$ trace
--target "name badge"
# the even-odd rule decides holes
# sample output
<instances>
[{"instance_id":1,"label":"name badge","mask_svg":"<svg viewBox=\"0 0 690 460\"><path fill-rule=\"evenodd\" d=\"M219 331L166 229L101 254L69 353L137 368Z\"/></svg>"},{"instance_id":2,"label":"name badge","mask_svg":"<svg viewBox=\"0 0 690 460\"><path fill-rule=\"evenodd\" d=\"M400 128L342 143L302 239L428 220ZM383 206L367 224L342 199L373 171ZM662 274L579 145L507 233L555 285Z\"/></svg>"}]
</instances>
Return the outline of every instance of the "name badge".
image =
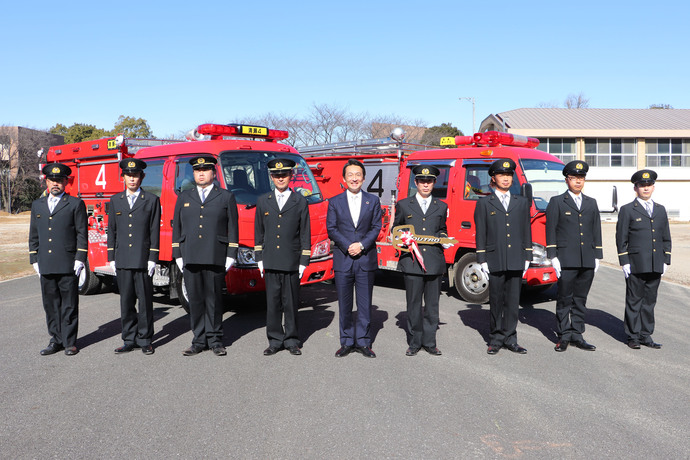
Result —
<instances>
[{"instance_id":1,"label":"name badge","mask_svg":"<svg viewBox=\"0 0 690 460\"><path fill-rule=\"evenodd\" d=\"M265 216L269 216L269 212L265 212L264 216L265 214Z\"/></svg>"},{"instance_id":2,"label":"name badge","mask_svg":"<svg viewBox=\"0 0 690 460\"><path fill-rule=\"evenodd\" d=\"M41 218L41 215L40 214L36 214L36 218Z\"/></svg>"},{"instance_id":3,"label":"name badge","mask_svg":"<svg viewBox=\"0 0 690 460\"><path fill-rule=\"evenodd\" d=\"M642 218L637 218L635 219L637 222L641 222L642 220Z\"/></svg>"},{"instance_id":4,"label":"name badge","mask_svg":"<svg viewBox=\"0 0 690 460\"><path fill-rule=\"evenodd\" d=\"M414 216L413 215L409 215L405 218L410 219Z\"/></svg>"},{"instance_id":5,"label":"name badge","mask_svg":"<svg viewBox=\"0 0 690 460\"><path fill-rule=\"evenodd\" d=\"M122 214L122 212L116 212L116 216L118 216Z\"/></svg>"},{"instance_id":6,"label":"name badge","mask_svg":"<svg viewBox=\"0 0 690 460\"><path fill-rule=\"evenodd\" d=\"M571 212L570 211L566 211L565 214L565 215L569 215L567 216L571 215Z\"/></svg>"},{"instance_id":7,"label":"name badge","mask_svg":"<svg viewBox=\"0 0 690 460\"><path fill-rule=\"evenodd\" d=\"M492 216L496 214L496 211L491 211L490 214Z\"/></svg>"},{"instance_id":8,"label":"name badge","mask_svg":"<svg viewBox=\"0 0 690 460\"><path fill-rule=\"evenodd\" d=\"M184 203L183 207L188 207L191 205L189 204L191 203L187 202L185 203Z\"/></svg>"}]
</instances>

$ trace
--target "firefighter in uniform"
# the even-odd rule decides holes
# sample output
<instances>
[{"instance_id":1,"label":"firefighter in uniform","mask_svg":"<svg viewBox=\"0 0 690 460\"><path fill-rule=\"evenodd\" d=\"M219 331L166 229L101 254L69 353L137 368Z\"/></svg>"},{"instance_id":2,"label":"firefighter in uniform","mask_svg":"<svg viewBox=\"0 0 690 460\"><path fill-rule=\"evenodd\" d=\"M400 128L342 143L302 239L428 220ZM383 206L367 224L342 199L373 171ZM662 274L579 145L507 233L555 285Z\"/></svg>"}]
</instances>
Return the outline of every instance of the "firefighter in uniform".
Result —
<instances>
[{"instance_id":1,"label":"firefighter in uniform","mask_svg":"<svg viewBox=\"0 0 690 460\"><path fill-rule=\"evenodd\" d=\"M264 351L265 356L273 355L284 347L293 355L301 355L297 319L300 280L310 260L311 250L310 222L308 205L304 196L289 189L292 173L295 162L289 159L274 159L267 163L270 175L275 187L274 191L260 196L257 202L255 220L255 256L266 285L267 311L266 329L269 346Z\"/></svg>"},{"instance_id":2,"label":"firefighter in uniform","mask_svg":"<svg viewBox=\"0 0 690 460\"><path fill-rule=\"evenodd\" d=\"M172 244L174 258L183 275L189 299L189 313L193 338L192 345L183 351L184 356L194 356L209 347L217 357L228 354L222 342L222 327L223 305L222 292L226 273L235 263L238 247L238 213L235 197L230 191L220 188L215 182L216 157L200 155L188 161L192 165L196 187L182 192L178 196L174 210Z\"/></svg>"},{"instance_id":3,"label":"firefighter in uniform","mask_svg":"<svg viewBox=\"0 0 690 460\"><path fill-rule=\"evenodd\" d=\"M652 201L651 197L654 190L657 173L651 170L639 170L631 178L637 196L634 201L621 207L616 228L616 241L619 259L626 279L626 291L624 327L628 340L628 346L633 349L639 349L641 345L657 349L661 348L661 344L654 342L651 336L654 330L654 312L660 280L671 261L671 238L668 218L664 206Z\"/></svg>"},{"instance_id":4,"label":"firefighter in uniform","mask_svg":"<svg viewBox=\"0 0 690 460\"><path fill-rule=\"evenodd\" d=\"M86 262L88 251L88 223L85 204L81 199L65 194L65 187L72 170L68 166L58 163L45 165L42 171L45 176L49 194L39 198L32 203L30 222L29 245L30 262L40 278L43 304L46 315L47 326L51 339L47 347L40 351L41 355L51 355L63 349L66 355L76 355L78 351L76 344L78 329L78 277Z\"/></svg>"},{"instance_id":5,"label":"firefighter in uniform","mask_svg":"<svg viewBox=\"0 0 690 460\"><path fill-rule=\"evenodd\" d=\"M146 356L155 353L152 345L153 331L153 285L152 278L159 255L160 201L156 195L142 191L140 187L145 175L144 170L148 164L138 159L124 159L120 163L126 190L111 197L108 208L108 260L116 275L120 298L123 345L114 350L116 354L130 352L138 345ZM139 303L138 315L136 307L137 298Z\"/></svg>"},{"instance_id":6,"label":"firefighter in uniform","mask_svg":"<svg viewBox=\"0 0 690 460\"><path fill-rule=\"evenodd\" d=\"M419 244L419 250L423 260L413 257L413 252L402 252L398 264L398 269L403 272L406 291L408 342L407 356L415 356L421 347L430 354L438 356L442 354L437 347L436 336L439 320L439 301L442 275L446 272L446 266L443 249L448 245L434 244ZM442 201L431 196L437 178L440 173L438 168L428 165L418 165L413 170L417 191L415 195L399 201L396 205L394 227L409 224L413 225L417 234L441 237L447 237L446 220L448 206Z\"/></svg>"},{"instance_id":7,"label":"firefighter in uniform","mask_svg":"<svg viewBox=\"0 0 690 460\"><path fill-rule=\"evenodd\" d=\"M582 193L589 167L585 161L575 160L565 165L563 172L568 189L565 193L551 198L546 211L546 233L547 255L550 259L558 277L556 310L558 341L554 349L558 352L565 352L569 343L583 350L594 351L597 347L586 342L582 335L585 329L586 300L595 274L599 266L599 259L603 258L600 214L596 201Z\"/></svg>"},{"instance_id":8,"label":"firefighter in uniform","mask_svg":"<svg viewBox=\"0 0 690 460\"><path fill-rule=\"evenodd\" d=\"M519 301L522 278L532 259L532 251L530 217L530 204L525 197L510 193L516 165L512 159L494 161L488 170L495 192L478 200L474 214L476 237L477 261L489 279L490 301L490 339L486 353L494 355L503 347L515 353L525 354L527 350L517 344L516 328L518 323Z\"/></svg>"}]
</instances>

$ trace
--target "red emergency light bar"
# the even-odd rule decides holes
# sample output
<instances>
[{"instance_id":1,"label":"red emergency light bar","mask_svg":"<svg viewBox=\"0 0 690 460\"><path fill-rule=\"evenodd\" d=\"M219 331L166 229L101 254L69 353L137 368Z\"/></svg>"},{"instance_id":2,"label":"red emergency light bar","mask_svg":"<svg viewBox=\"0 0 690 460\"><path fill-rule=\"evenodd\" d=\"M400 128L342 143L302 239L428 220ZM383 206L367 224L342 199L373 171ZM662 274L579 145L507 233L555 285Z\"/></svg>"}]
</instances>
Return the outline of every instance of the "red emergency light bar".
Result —
<instances>
[{"instance_id":1,"label":"red emergency light bar","mask_svg":"<svg viewBox=\"0 0 690 460\"><path fill-rule=\"evenodd\" d=\"M478 144L494 147L500 145L532 148L536 148L540 143L538 139L519 135L515 135L507 133L494 131L489 131L482 133L475 133L473 137L475 142Z\"/></svg>"},{"instance_id":2,"label":"red emergency light bar","mask_svg":"<svg viewBox=\"0 0 690 460\"><path fill-rule=\"evenodd\" d=\"M273 142L280 140L287 139L289 135L288 131L269 129L265 127L235 124L224 125L218 124L202 124L197 127L197 133L201 135L210 135L212 140L218 139L224 136L249 137L255 138L260 137Z\"/></svg>"},{"instance_id":3,"label":"red emergency light bar","mask_svg":"<svg viewBox=\"0 0 690 460\"><path fill-rule=\"evenodd\" d=\"M455 145L458 146L466 145L470 145L474 143L474 137L472 136L455 136Z\"/></svg>"}]
</instances>

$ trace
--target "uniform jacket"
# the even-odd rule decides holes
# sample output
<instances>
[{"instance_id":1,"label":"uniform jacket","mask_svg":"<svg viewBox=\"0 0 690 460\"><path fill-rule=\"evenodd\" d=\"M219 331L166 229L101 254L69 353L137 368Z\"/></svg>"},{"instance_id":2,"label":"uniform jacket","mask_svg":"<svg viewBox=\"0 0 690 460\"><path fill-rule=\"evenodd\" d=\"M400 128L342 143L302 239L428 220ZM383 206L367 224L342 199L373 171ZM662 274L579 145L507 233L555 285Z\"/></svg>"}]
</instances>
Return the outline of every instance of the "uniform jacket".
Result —
<instances>
[{"instance_id":1,"label":"uniform jacket","mask_svg":"<svg viewBox=\"0 0 690 460\"><path fill-rule=\"evenodd\" d=\"M446 219L448 206L442 201L432 197L426 215L424 215L415 195L399 200L396 207L394 226L409 224L414 225L416 234L425 235L430 235L438 237L447 237ZM446 273L446 266L443 249L440 244L431 245L427 244L419 244L420 251L427 271L424 271L419 263L413 259L410 252L401 252L398 264L398 270L408 274L429 275L437 275Z\"/></svg>"},{"instance_id":2,"label":"uniform jacket","mask_svg":"<svg viewBox=\"0 0 690 460\"><path fill-rule=\"evenodd\" d=\"M30 263L38 263L40 274L63 274L73 272L75 259L86 263L88 252L88 221L85 203L80 199L64 193L51 215L48 205L48 196L43 196L32 203L30 222L29 245Z\"/></svg>"},{"instance_id":3,"label":"uniform jacket","mask_svg":"<svg viewBox=\"0 0 690 460\"><path fill-rule=\"evenodd\" d=\"M333 264L334 271L349 271L353 265L367 271L373 271L378 268L376 246L376 241L382 226L382 214L379 197L361 190L361 207L358 222L356 228L353 222L348 203L348 192L346 191L331 198L329 202L327 217L327 229L329 238L335 242ZM356 257L349 256L348 247L355 242L361 242L365 249Z\"/></svg>"},{"instance_id":4,"label":"uniform jacket","mask_svg":"<svg viewBox=\"0 0 690 460\"><path fill-rule=\"evenodd\" d=\"M567 190L562 194L551 198L546 211L546 232L547 254L550 259L557 257L562 267L575 268L595 268L594 259L603 259L600 213L595 200L582 194L582 203L580 211Z\"/></svg>"},{"instance_id":5,"label":"uniform jacket","mask_svg":"<svg viewBox=\"0 0 690 460\"><path fill-rule=\"evenodd\" d=\"M631 273L663 273L663 264L671 264L671 238L669 224L665 207L655 202L653 206L652 217L650 218L645 208L636 200L621 207L616 228L616 242L620 265L631 264Z\"/></svg>"},{"instance_id":6,"label":"uniform jacket","mask_svg":"<svg viewBox=\"0 0 690 460\"><path fill-rule=\"evenodd\" d=\"M107 236L108 254L108 262L115 261L117 268L128 269L146 269L148 261L158 262L161 206L159 199L156 195L141 190L131 209L126 191L115 195L110 200L108 210L108 232Z\"/></svg>"},{"instance_id":7,"label":"uniform jacket","mask_svg":"<svg viewBox=\"0 0 690 460\"><path fill-rule=\"evenodd\" d=\"M480 198L477 203L474 214L476 234L476 242L477 262L482 263L486 262L490 272L500 272L509 270L518 271L524 270L525 261L532 261L532 246L529 207L529 201L524 197L511 193L507 212L496 193Z\"/></svg>"},{"instance_id":8,"label":"uniform jacket","mask_svg":"<svg viewBox=\"0 0 690 460\"><path fill-rule=\"evenodd\" d=\"M311 236L309 210L307 200L300 194L292 191L284 205L281 212L274 192L262 195L257 200L255 220L255 261L263 261L264 269L284 271L297 271L300 265L308 266L310 260L311 252Z\"/></svg>"},{"instance_id":9,"label":"uniform jacket","mask_svg":"<svg viewBox=\"0 0 690 460\"><path fill-rule=\"evenodd\" d=\"M237 258L238 244L238 214L235 196L231 193L215 184L202 205L197 187L181 192L178 196L174 210L172 244L174 258L182 257L185 264L225 265L226 257Z\"/></svg>"}]
</instances>

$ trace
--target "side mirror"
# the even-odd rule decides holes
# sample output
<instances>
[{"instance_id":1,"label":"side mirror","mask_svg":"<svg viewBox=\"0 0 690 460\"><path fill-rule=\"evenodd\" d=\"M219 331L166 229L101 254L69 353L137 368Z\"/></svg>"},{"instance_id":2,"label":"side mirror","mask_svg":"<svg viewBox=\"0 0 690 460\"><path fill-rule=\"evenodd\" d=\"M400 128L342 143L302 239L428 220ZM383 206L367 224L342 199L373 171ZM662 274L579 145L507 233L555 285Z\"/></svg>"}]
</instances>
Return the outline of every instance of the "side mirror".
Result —
<instances>
[{"instance_id":1,"label":"side mirror","mask_svg":"<svg viewBox=\"0 0 690 460\"><path fill-rule=\"evenodd\" d=\"M614 212L617 212L618 211L617 202L617 188L614 184L612 194L612 208Z\"/></svg>"},{"instance_id":2,"label":"side mirror","mask_svg":"<svg viewBox=\"0 0 690 460\"><path fill-rule=\"evenodd\" d=\"M530 206L533 199L533 192L532 187L530 183L523 183L521 186L521 195L525 197L529 200L530 204Z\"/></svg>"}]
</instances>

